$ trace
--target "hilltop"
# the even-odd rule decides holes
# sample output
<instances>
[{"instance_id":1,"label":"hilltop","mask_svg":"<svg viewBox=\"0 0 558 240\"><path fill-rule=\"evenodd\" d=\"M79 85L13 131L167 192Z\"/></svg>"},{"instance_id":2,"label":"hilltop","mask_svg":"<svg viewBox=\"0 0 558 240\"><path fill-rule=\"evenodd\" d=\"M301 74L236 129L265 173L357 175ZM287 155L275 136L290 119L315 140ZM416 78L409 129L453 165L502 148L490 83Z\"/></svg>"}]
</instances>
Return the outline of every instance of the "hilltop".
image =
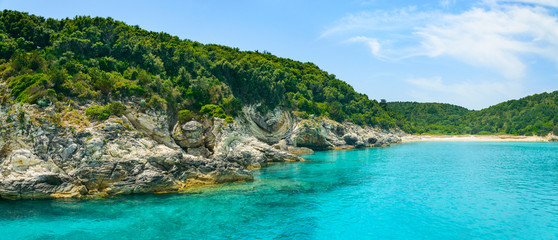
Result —
<instances>
[{"instance_id":1,"label":"hilltop","mask_svg":"<svg viewBox=\"0 0 558 240\"><path fill-rule=\"evenodd\" d=\"M453 135L458 134L478 134L483 135L498 134L521 135L533 135L544 136L550 133L558 136L558 91L554 91L556 92L536 94L515 100L511 100L480 110L476 111L453 105L437 103L395 102L388 103L388 107L403 115L410 126L408 129L410 133L422 133L445 134Z\"/></svg>"}]
</instances>

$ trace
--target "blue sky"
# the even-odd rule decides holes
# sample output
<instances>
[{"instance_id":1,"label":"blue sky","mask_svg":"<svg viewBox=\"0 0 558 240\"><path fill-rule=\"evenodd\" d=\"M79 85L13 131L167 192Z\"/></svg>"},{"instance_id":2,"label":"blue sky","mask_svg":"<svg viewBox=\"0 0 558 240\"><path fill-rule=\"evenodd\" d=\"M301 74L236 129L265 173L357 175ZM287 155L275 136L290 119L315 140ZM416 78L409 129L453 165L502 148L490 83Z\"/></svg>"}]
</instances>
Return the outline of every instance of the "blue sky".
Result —
<instances>
[{"instance_id":1,"label":"blue sky","mask_svg":"<svg viewBox=\"0 0 558 240\"><path fill-rule=\"evenodd\" d=\"M204 43L215 43L247 50L267 51L279 56L316 64L324 70L351 84L356 90L378 100L399 101L442 102L460 105L472 109L481 109L506 100L520 98L531 94L558 90L558 0L489 0L467 1L455 0L409 1L353 0L337 1L297 0L242 0L126 1L60 1L0 0L0 8L17 10L52 18L71 18L77 15L110 17L152 31L163 32Z\"/></svg>"}]
</instances>

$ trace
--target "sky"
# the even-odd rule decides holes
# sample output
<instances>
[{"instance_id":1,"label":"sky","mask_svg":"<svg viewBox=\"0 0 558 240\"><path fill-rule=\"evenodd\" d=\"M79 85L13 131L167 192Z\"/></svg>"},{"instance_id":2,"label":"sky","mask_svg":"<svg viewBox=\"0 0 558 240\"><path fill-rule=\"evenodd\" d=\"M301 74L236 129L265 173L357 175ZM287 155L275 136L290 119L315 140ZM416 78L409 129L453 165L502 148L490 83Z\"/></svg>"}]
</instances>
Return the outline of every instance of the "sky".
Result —
<instances>
[{"instance_id":1,"label":"sky","mask_svg":"<svg viewBox=\"0 0 558 240\"><path fill-rule=\"evenodd\" d=\"M313 62L322 69L353 86L355 90L377 100L399 101L437 102L454 104L477 110L511 99L516 99L533 94L558 90L558 0L434 0L430 1L380 0L207 0L158 1L128 0L69 1L59 0L0 0L0 8L28 12L32 14L59 19L70 18L80 15L110 17L151 31L162 32L199 42L225 45L246 50L266 51L278 56L305 62Z\"/></svg>"}]
</instances>

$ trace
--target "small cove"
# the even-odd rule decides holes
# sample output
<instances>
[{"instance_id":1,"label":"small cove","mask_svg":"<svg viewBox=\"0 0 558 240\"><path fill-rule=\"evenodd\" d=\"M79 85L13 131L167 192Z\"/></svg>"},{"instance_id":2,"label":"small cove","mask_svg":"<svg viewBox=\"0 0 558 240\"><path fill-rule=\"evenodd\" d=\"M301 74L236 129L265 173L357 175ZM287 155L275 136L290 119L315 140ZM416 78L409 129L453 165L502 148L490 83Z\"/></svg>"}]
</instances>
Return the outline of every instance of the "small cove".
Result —
<instances>
[{"instance_id":1,"label":"small cove","mask_svg":"<svg viewBox=\"0 0 558 240\"><path fill-rule=\"evenodd\" d=\"M251 182L228 184L199 189L190 193L128 196L97 200L0 201L0 239L387 239L558 239L558 143L486 142L418 142L352 151L327 151L304 156L309 161L290 163L278 163L255 171L255 180Z\"/></svg>"}]
</instances>

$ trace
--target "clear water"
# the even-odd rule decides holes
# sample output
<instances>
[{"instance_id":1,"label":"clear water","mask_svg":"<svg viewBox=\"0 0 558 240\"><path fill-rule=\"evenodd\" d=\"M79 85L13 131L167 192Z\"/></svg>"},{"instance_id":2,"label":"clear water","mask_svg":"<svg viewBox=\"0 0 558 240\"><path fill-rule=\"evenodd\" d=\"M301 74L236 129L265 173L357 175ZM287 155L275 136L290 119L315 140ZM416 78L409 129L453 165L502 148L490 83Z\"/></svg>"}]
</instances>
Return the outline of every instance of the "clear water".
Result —
<instances>
[{"instance_id":1,"label":"clear water","mask_svg":"<svg viewBox=\"0 0 558 240\"><path fill-rule=\"evenodd\" d=\"M351 151L339 151L321 152L307 156L308 162L276 164L255 172L255 181L219 186L184 194L141 195L89 201L69 200L0 202L0 239L558 239L558 144L546 143L429 142L401 144L390 147Z\"/></svg>"}]
</instances>

